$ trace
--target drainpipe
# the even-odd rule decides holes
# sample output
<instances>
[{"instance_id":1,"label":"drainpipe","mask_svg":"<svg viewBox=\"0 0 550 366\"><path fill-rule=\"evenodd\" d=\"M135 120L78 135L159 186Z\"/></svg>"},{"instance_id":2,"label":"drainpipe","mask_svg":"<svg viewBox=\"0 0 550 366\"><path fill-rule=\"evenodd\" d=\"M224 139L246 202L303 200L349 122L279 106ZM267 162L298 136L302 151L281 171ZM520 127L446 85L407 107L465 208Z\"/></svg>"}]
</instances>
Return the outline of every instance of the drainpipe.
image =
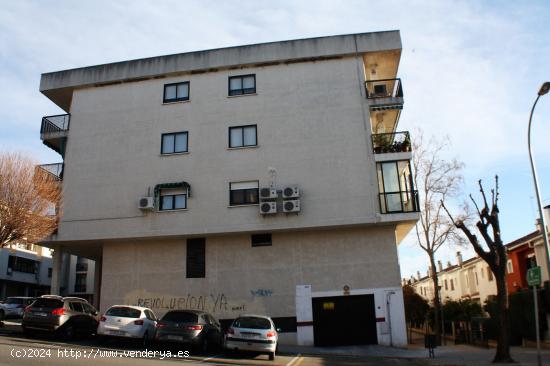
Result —
<instances>
[{"instance_id":1,"label":"drainpipe","mask_svg":"<svg viewBox=\"0 0 550 366\"><path fill-rule=\"evenodd\" d=\"M390 347L394 346L393 345L392 329L391 322L390 303L390 297L395 294L395 291L391 291L386 294L386 306L387 304L386 310L388 321L389 332L390 338Z\"/></svg>"}]
</instances>

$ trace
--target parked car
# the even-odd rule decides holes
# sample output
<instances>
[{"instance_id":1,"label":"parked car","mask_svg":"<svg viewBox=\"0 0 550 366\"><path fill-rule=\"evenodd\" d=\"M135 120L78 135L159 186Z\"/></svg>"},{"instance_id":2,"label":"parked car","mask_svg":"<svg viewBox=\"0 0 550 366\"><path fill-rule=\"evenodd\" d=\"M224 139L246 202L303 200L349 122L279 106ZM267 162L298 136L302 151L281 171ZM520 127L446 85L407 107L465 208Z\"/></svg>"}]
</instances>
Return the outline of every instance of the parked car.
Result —
<instances>
[{"instance_id":1,"label":"parked car","mask_svg":"<svg viewBox=\"0 0 550 366\"><path fill-rule=\"evenodd\" d=\"M22 329L26 335L31 335L36 331L57 332L67 339L72 338L76 333L90 335L96 332L99 321L99 315L96 309L84 299L75 297L64 297L52 295L45 295L38 298L30 305L25 308L22 324Z\"/></svg>"},{"instance_id":2,"label":"parked car","mask_svg":"<svg viewBox=\"0 0 550 366\"><path fill-rule=\"evenodd\" d=\"M274 360L277 349L278 337L278 331L270 317L259 315L242 315L233 321L231 325L227 330L224 340L224 348L229 351L249 351L268 354L270 360Z\"/></svg>"},{"instance_id":3,"label":"parked car","mask_svg":"<svg viewBox=\"0 0 550 366\"><path fill-rule=\"evenodd\" d=\"M105 312L101 317L97 331L97 335L103 337L120 337L137 339L141 339L145 346L149 341L154 339L156 331L157 317L151 309L143 307L124 305L114 305Z\"/></svg>"},{"instance_id":4,"label":"parked car","mask_svg":"<svg viewBox=\"0 0 550 366\"><path fill-rule=\"evenodd\" d=\"M222 338L222 333L220 323L210 314L202 311L186 310L175 310L167 312L157 323L156 341L174 342L188 344L204 352L208 351L212 346L221 346Z\"/></svg>"},{"instance_id":5,"label":"parked car","mask_svg":"<svg viewBox=\"0 0 550 366\"><path fill-rule=\"evenodd\" d=\"M24 308L30 304L35 299L31 297L8 297L5 302L0 304L0 320L6 319L10 317L15 318L21 318L24 312Z\"/></svg>"}]
</instances>

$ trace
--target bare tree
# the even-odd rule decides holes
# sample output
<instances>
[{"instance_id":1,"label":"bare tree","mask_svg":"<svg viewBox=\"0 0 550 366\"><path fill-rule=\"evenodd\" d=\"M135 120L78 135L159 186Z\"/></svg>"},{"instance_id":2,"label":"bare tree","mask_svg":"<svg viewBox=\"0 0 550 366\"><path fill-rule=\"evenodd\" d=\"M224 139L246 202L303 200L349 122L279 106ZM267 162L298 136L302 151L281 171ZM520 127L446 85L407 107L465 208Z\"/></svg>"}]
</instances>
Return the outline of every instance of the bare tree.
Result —
<instances>
[{"instance_id":1,"label":"bare tree","mask_svg":"<svg viewBox=\"0 0 550 366\"><path fill-rule=\"evenodd\" d=\"M435 310L434 333L440 337L442 326L440 326L441 302L438 289L438 276L435 258L436 253L448 240L458 244L463 240L455 226L442 211L442 202L457 195L462 182L461 171L464 165L455 159L445 160L443 155L449 143L448 139L437 139L433 136L426 142L421 131L417 131L413 142L414 154L413 158L414 180L417 184L421 206L421 216L415 227L418 244L423 251L429 256L430 274L434 288L433 301Z\"/></svg>"},{"instance_id":2,"label":"bare tree","mask_svg":"<svg viewBox=\"0 0 550 366\"><path fill-rule=\"evenodd\" d=\"M40 168L29 158L18 153L0 153L0 247L10 246L16 243L34 243L51 234L57 228L57 217L61 194L60 183L52 174Z\"/></svg>"},{"instance_id":3,"label":"bare tree","mask_svg":"<svg viewBox=\"0 0 550 366\"><path fill-rule=\"evenodd\" d=\"M468 227L464 220L460 219L454 219L446 207L443 207L452 221L456 228L460 229L466 236L472 245L476 253L487 263L494 275L497 286L497 294L498 320L499 330L497 334L497 347L495 356L493 362L514 362L510 354L510 333L509 322L510 318L506 277L506 270L507 258L506 249L501 238L501 231L499 219L499 210L498 205L499 193L498 176L495 176L495 188L491 190L491 201L489 205L481 179L478 182L483 202L483 206L481 209L470 193L469 196L475 207L479 218L475 225L483 238L485 245L484 247L478 238Z\"/></svg>"}]
</instances>

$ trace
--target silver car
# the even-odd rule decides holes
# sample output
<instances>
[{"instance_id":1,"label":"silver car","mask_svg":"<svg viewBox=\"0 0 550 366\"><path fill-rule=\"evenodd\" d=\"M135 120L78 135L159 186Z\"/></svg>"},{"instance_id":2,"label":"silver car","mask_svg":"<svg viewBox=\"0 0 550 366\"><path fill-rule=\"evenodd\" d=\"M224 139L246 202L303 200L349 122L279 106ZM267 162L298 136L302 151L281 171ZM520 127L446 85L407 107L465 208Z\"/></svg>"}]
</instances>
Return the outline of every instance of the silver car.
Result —
<instances>
[{"instance_id":1,"label":"silver car","mask_svg":"<svg viewBox=\"0 0 550 366\"><path fill-rule=\"evenodd\" d=\"M157 318L151 309L142 307L126 305L115 305L107 310L105 314L101 316L99 325L97 331L97 336L122 337L127 338L140 339L145 347L149 341L154 339L157 322Z\"/></svg>"},{"instance_id":2,"label":"silver car","mask_svg":"<svg viewBox=\"0 0 550 366\"><path fill-rule=\"evenodd\" d=\"M278 331L270 317L258 315L242 315L235 319L227 331L224 340L224 348L229 351L249 351L268 354L270 360L274 360L277 348L278 336Z\"/></svg>"},{"instance_id":3,"label":"silver car","mask_svg":"<svg viewBox=\"0 0 550 366\"><path fill-rule=\"evenodd\" d=\"M6 319L10 317L17 318L22 318L24 311L25 307L31 304L34 298L30 297L8 297L5 302L0 304L0 320Z\"/></svg>"}]
</instances>

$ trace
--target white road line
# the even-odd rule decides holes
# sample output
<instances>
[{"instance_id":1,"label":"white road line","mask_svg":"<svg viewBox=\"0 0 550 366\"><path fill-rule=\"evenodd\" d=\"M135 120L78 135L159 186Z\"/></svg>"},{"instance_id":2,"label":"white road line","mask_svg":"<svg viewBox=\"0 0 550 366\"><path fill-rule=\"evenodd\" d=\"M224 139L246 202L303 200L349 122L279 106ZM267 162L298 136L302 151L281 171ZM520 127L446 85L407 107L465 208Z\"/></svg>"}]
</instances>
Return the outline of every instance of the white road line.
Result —
<instances>
[{"instance_id":1,"label":"white road line","mask_svg":"<svg viewBox=\"0 0 550 366\"><path fill-rule=\"evenodd\" d=\"M215 355L207 358L205 358L199 362L206 362L210 360L218 357L222 355Z\"/></svg>"},{"instance_id":2,"label":"white road line","mask_svg":"<svg viewBox=\"0 0 550 366\"><path fill-rule=\"evenodd\" d=\"M287 366L292 366L299 358L300 360L301 354L299 354L296 356L290 361L285 365Z\"/></svg>"}]
</instances>

